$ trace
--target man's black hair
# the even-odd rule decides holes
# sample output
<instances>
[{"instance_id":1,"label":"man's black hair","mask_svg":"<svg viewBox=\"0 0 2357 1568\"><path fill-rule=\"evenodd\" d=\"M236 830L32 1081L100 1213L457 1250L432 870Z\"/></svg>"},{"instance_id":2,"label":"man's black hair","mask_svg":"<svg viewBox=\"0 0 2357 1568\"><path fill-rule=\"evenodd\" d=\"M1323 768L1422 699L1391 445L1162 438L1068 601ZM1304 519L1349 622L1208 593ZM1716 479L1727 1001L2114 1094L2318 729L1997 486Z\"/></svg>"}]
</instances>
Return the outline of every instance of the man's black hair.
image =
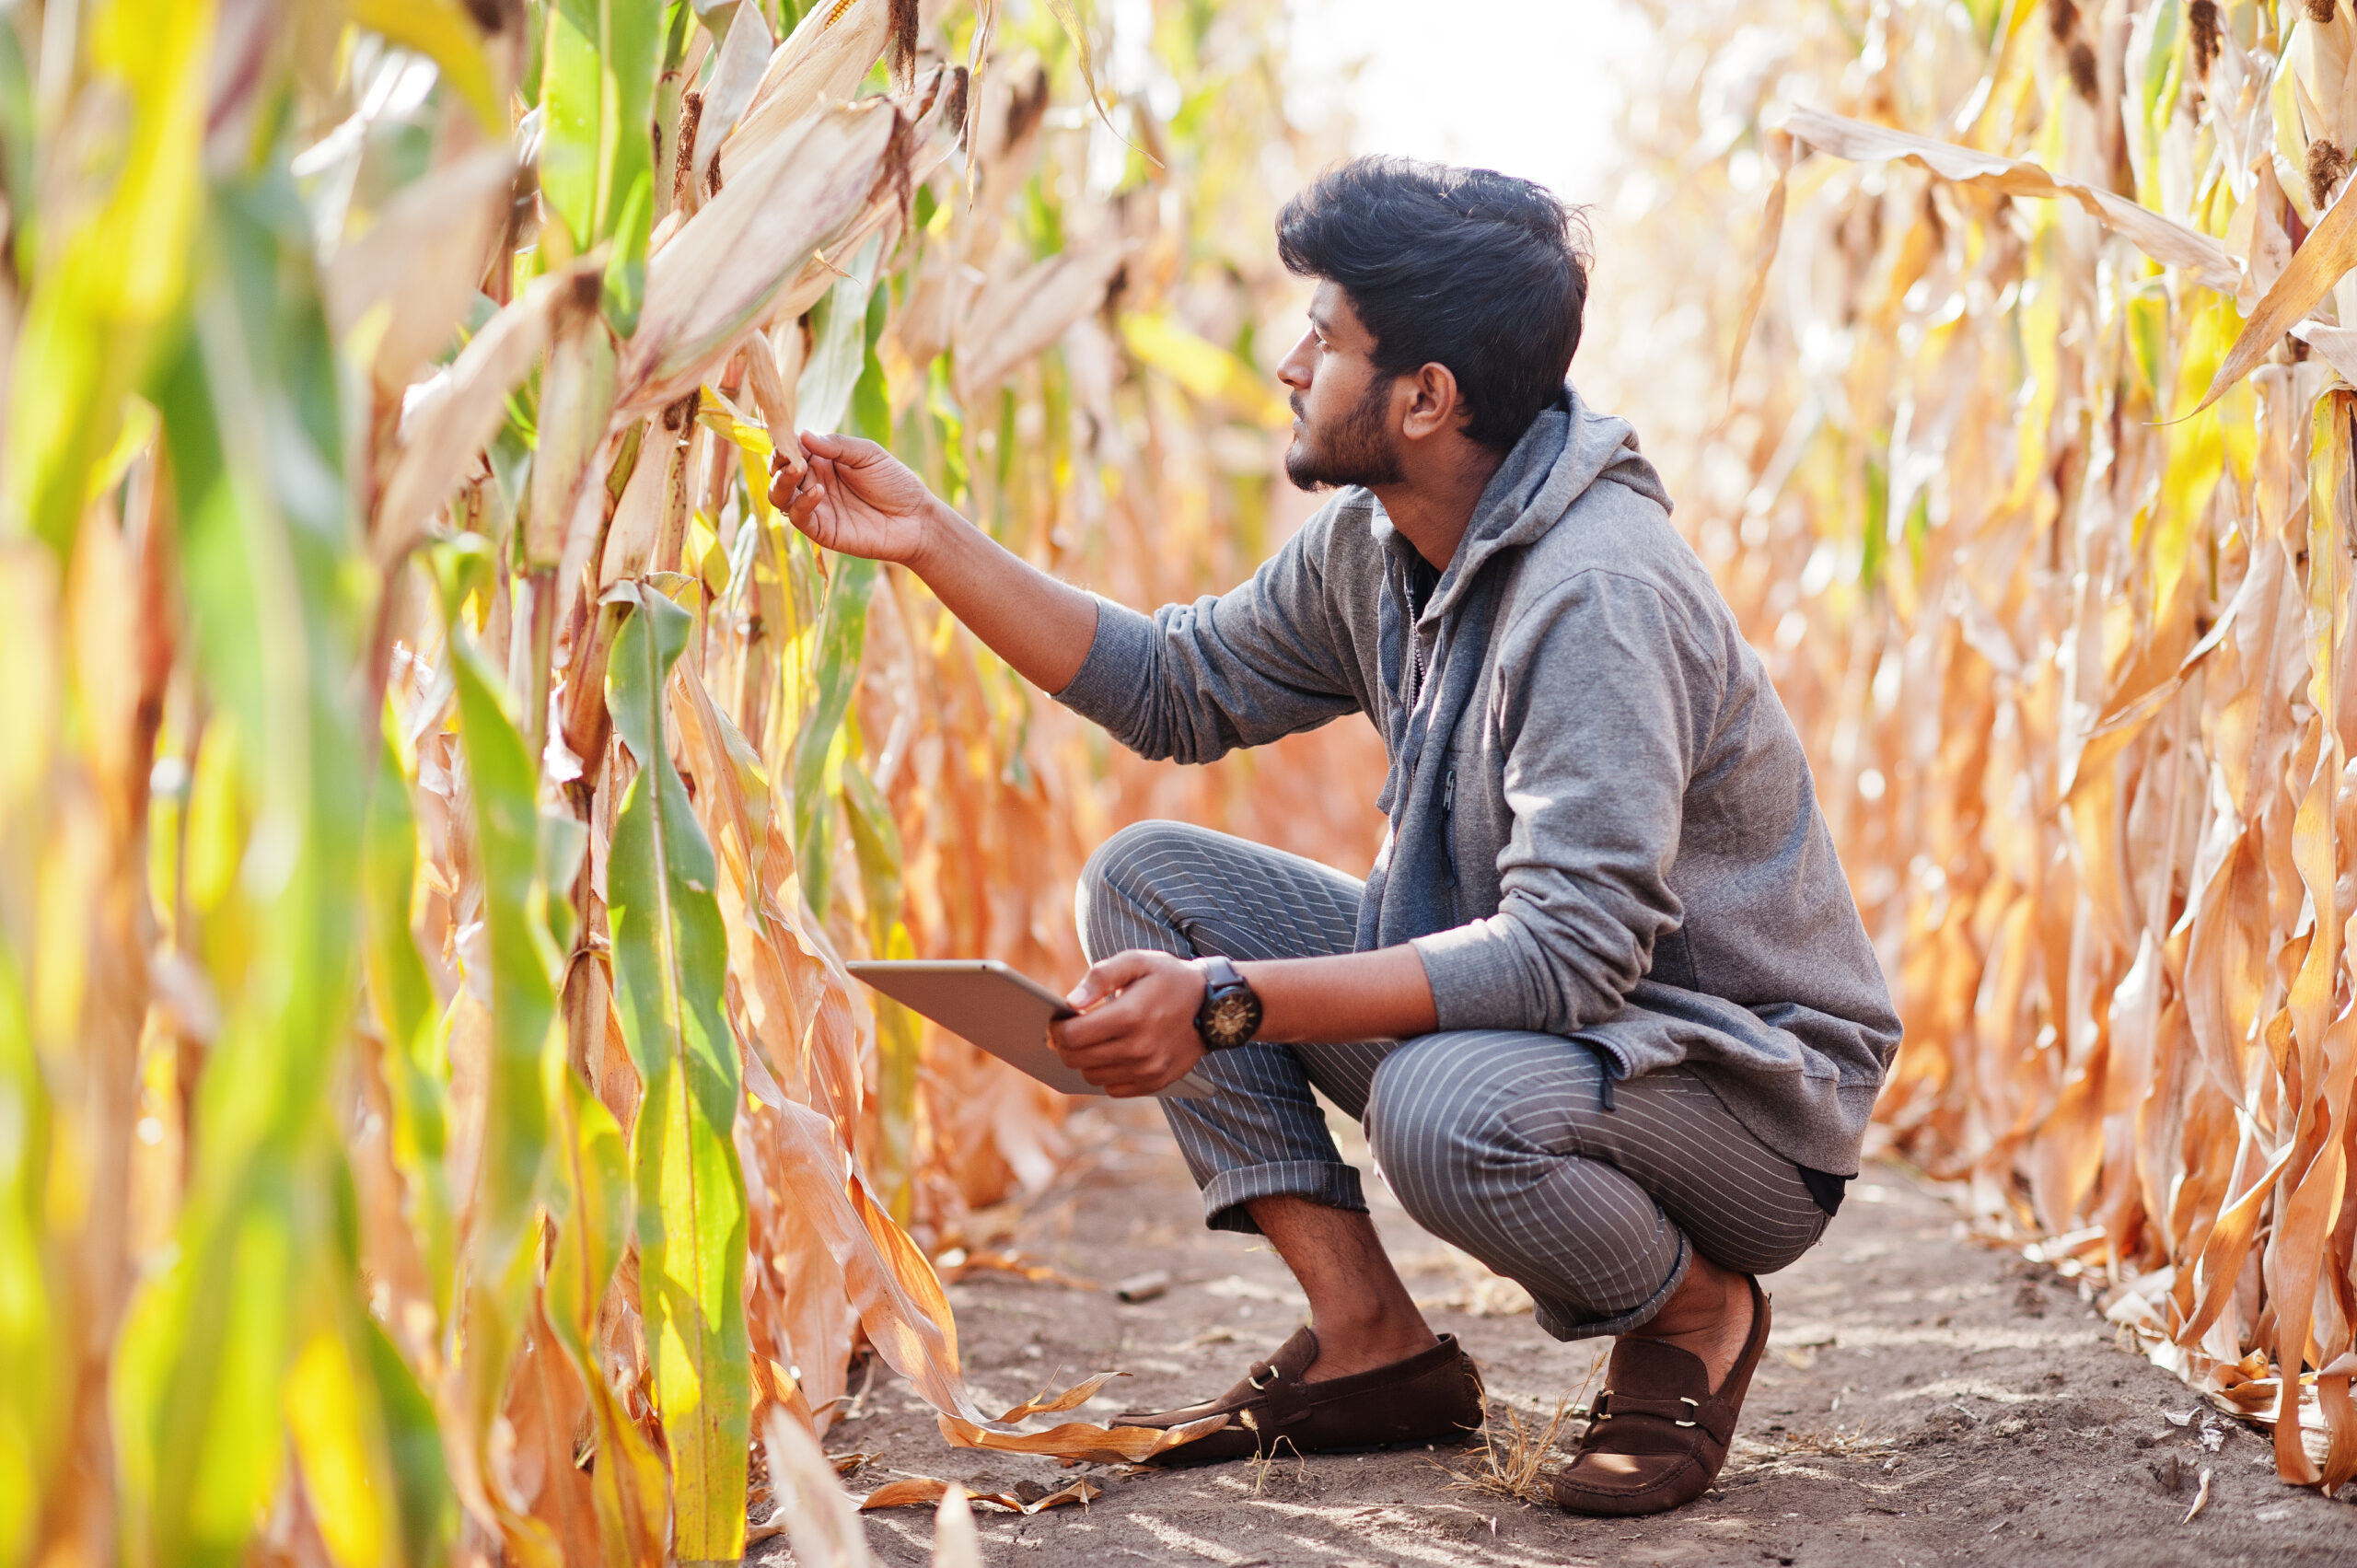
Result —
<instances>
[{"instance_id":1,"label":"man's black hair","mask_svg":"<svg viewBox=\"0 0 2357 1568\"><path fill-rule=\"evenodd\" d=\"M1580 336L1588 266L1585 230L1574 213L1539 184L1499 173L1386 157L1362 157L1329 169L1285 204L1276 223L1280 256L1290 272L1338 284L1376 341L1373 358L1377 374L1389 378L1437 361L1454 373L1469 417L1464 433L1475 442L1500 451L1510 448L1561 390Z\"/></svg>"}]
</instances>

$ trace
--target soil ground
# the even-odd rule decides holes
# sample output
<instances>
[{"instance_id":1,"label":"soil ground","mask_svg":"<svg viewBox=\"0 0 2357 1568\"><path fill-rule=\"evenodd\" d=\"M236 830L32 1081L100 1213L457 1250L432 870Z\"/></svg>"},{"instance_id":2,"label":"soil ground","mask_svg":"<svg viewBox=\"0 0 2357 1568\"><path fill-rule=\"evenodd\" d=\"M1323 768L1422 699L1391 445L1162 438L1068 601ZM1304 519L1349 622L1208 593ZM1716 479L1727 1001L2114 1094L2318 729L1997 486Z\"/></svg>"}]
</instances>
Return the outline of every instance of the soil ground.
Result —
<instances>
[{"instance_id":1,"label":"soil ground","mask_svg":"<svg viewBox=\"0 0 2357 1568\"><path fill-rule=\"evenodd\" d=\"M2079 1289L2014 1254L1975 1243L1939 1195L1898 1168L1874 1167L1857 1182L1820 1246L1769 1282L1775 1326L1718 1487L1685 1510L1638 1521L1586 1520L1464 1483L1485 1468L1481 1446L1142 1471L1088 1469L1106 1492L1093 1504L1021 1516L979 1510L985 1562L1022 1568L1109 1568L1136 1561L1240 1568L1580 1564L1845 1565L1853 1563L2357 1564L2357 1508L2278 1481L2264 1435L2210 1411L2177 1379L2127 1351ZM1223 1390L1294 1330L1305 1305L1282 1262L1257 1238L1203 1230L1196 1193L1153 1109L1124 1105L1081 1113L1084 1153L1048 1194L1004 1218L1005 1249L1069 1275L1109 1283L1157 1268L1171 1275L1167 1294L1134 1306L1076 1285L975 1270L952 1284L967 1371L980 1403L994 1410L1097 1370L1126 1370L1085 1412L1171 1406ZM1520 1294L1422 1232L1371 1179L1377 1224L1437 1330L1457 1334L1484 1369L1494 1429L1541 1428L1567 1393L1579 1402L1604 1342L1557 1343L1537 1328ZM825 1446L871 1455L846 1481L855 1494L907 1474L958 1480L977 1492L1062 1486L1074 1474L1051 1460L950 1448L920 1400L879 1365L876 1381ZM908 1507L865 1516L872 1549L888 1564L929 1562L932 1511ZM759 1560L791 1562L781 1542ZM2208 1472L2207 1504L2187 1521Z\"/></svg>"}]
</instances>

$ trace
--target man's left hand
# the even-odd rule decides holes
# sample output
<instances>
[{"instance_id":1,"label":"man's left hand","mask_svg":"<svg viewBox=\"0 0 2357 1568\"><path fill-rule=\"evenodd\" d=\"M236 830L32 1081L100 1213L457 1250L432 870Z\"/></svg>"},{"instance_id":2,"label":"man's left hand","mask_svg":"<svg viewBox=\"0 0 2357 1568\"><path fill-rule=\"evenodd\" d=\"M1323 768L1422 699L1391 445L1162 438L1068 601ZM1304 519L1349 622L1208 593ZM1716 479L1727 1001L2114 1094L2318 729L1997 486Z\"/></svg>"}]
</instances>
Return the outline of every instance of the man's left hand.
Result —
<instances>
[{"instance_id":1,"label":"man's left hand","mask_svg":"<svg viewBox=\"0 0 2357 1568\"><path fill-rule=\"evenodd\" d=\"M1067 998L1081 1015L1051 1025L1049 1039L1065 1063L1113 1098L1133 1098L1155 1094L1183 1077L1206 1053L1194 1024L1207 990L1204 972L1191 962L1163 951L1131 949L1097 963Z\"/></svg>"}]
</instances>

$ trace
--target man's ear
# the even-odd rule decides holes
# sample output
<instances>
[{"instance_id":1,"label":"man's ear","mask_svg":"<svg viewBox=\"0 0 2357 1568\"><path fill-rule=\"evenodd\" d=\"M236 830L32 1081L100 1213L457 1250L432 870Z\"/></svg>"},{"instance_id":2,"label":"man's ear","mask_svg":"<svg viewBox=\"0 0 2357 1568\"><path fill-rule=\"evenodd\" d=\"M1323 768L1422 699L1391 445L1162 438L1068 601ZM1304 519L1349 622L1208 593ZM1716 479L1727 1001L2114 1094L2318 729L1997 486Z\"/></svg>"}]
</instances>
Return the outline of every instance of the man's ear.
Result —
<instances>
[{"instance_id":1,"label":"man's ear","mask_svg":"<svg viewBox=\"0 0 2357 1568\"><path fill-rule=\"evenodd\" d=\"M1461 427L1463 412L1454 374L1446 365L1431 361L1402 379L1410 393L1401 433L1406 439L1421 440Z\"/></svg>"}]
</instances>

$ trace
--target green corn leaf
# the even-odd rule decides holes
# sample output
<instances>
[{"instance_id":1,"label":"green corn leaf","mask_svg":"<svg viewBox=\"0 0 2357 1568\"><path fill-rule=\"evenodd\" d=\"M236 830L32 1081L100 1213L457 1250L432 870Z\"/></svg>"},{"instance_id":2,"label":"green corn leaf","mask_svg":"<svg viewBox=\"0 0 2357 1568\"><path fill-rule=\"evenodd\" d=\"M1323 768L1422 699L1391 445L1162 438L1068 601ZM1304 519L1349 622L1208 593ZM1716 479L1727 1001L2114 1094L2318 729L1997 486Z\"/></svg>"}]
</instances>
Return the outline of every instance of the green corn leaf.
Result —
<instances>
[{"instance_id":1,"label":"green corn leaf","mask_svg":"<svg viewBox=\"0 0 2357 1568\"><path fill-rule=\"evenodd\" d=\"M650 0L557 0L548 8L541 103L545 115L540 179L543 192L566 229L576 255L607 239L618 239L617 251L644 256L652 201L633 205L631 195L643 182L651 199L653 178L653 106L664 38L663 7ZM640 227L633 237L621 233L626 217Z\"/></svg>"},{"instance_id":2,"label":"green corn leaf","mask_svg":"<svg viewBox=\"0 0 2357 1568\"><path fill-rule=\"evenodd\" d=\"M41 392L8 400L7 511L62 555L67 551L83 508L87 471L112 441L130 393L162 329L182 308L189 273L188 258L203 200L199 167L211 50L213 7L177 0L108 0L84 9L92 93L110 93L122 105L116 145L95 173L83 218L59 240L52 262L34 279L17 339L10 385Z\"/></svg>"},{"instance_id":3,"label":"green corn leaf","mask_svg":"<svg viewBox=\"0 0 2357 1568\"><path fill-rule=\"evenodd\" d=\"M722 1010L727 942L715 895L717 864L669 754L665 691L671 669L686 647L692 618L653 588L633 583L620 591L635 602L608 662L607 694L616 733L639 765L616 818L607 875L623 1030L644 1092L632 1140L637 1188L640 1300L659 1412L672 1457L675 1556L682 1562L733 1561L743 1555L750 1393L750 1353L742 1296L748 1204L732 1132L741 1092L737 1049Z\"/></svg>"},{"instance_id":4,"label":"green corn leaf","mask_svg":"<svg viewBox=\"0 0 2357 1568\"><path fill-rule=\"evenodd\" d=\"M546 890L540 876L537 773L517 726L504 704L504 685L463 635L453 635L453 668L483 889L482 919L490 966L491 1032L480 1169L470 1233L469 1381L477 1432L487 1434L496 1413L532 1273L527 1255L538 1235L537 1200L548 1140L543 1058L558 1044L552 973L557 960L545 924Z\"/></svg>"},{"instance_id":5,"label":"green corn leaf","mask_svg":"<svg viewBox=\"0 0 2357 1568\"><path fill-rule=\"evenodd\" d=\"M851 403L867 358L866 315L870 292L880 252L880 240L871 239L861 249L845 275L832 285L812 311L813 345L796 389L797 419L804 428L830 434L839 428Z\"/></svg>"},{"instance_id":6,"label":"green corn leaf","mask_svg":"<svg viewBox=\"0 0 2357 1568\"><path fill-rule=\"evenodd\" d=\"M840 558L822 614L811 674L814 700L795 745L792 772L796 865L809 906L823 915L831 890L833 805L828 765L849 709L864 645L867 608L877 575L877 563L863 558Z\"/></svg>"},{"instance_id":7,"label":"green corn leaf","mask_svg":"<svg viewBox=\"0 0 2357 1568\"><path fill-rule=\"evenodd\" d=\"M885 372L877 350L888 315L889 294L888 288L877 287L870 292L865 316L860 374L853 390L852 410L854 432L864 437L888 446L892 441L890 402Z\"/></svg>"},{"instance_id":8,"label":"green corn leaf","mask_svg":"<svg viewBox=\"0 0 2357 1568\"><path fill-rule=\"evenodd\" d=\"M16 261L20 276L30 273L39 253L36 173L36 110L31 78L15 29L0 27L0 180L4 180L11 224L17 238Z\"/></svg>"},{"instance_id":9,"label":"green corn leaf","mask_svg":"<svg viewBox=\"0 0 2357 1568\"><path fill-rule=\"evenodd\" d=\"M446 1562L459 1522L458 1501L447 1473L445 1456L432 1402L382 1327L364 1315L367 1364L382 1409L400 1532L401 1562L424 1568Z\"/></svg>"},{"instance_id":10,"label":"green corn leaf","mask_svg":"<svg viewBox=\"0 0 2357 1568\"><path fill-rule=\"evenodd\" d=\"M408 1188L408 1214L434 1292L437 1320L447 1322L454 1265L455 1231L446 1171L447 1072L436 999L409 924L417 856L415 823L401 759L399 728L389 707L376 782L369 802L363 873L366 909L365 974L383 1040L383 1076L392 1107L390 1139L393 1160Z\"/></svg>"},{"instance_id":11,"label":"green corn leaf","mask_svg":"<svg viewBox=\"0 0 2357 1568\"><path fill-rule=\"evenodd\" d=\"M598 1457L591 1476L602 1562L619 1568L657 1568L662 1559L666 1516L664 1469L599 1365L597 1328L599 1307L633 1227L633 1196L622 1132L610 1113L562 1057L552 1054L547 1066L549 1112L555 1126L558 1176L552 1188L552 1207L557 1233L546 1276L544 1307L551 1327L587 1391ZM606 1003L602 984L595 987L598 1016L586 1025L602 1035Z\"/></svg>"},{"instance_id":12,"label":"green corn leaf","mask_svg":"<svg viewBox=\"0 0 2357 1568\"><path fill-rule=\"evenodd\" d=\"M191 273L208 281L148 397L160 412L200 678L238 737L237 765L221 787L242 796L251 831L226 901L245 912L253 949L200 1085L194 1124L195 1162L168 1264L149 1277L129 1309L111 1388L128 1557L179 1565L238 1562L278 1485L286 1451L281 1388L297 1342L294 1296L308 1260L342 1244L331 1097L359 991L363 749L349 704L365 610L347 568L360 548L349 508L334 353L319 306L311 236L283 171L216 187Z\"/></svg>"},{"instance_id":13,"label":"green corn leaf","mask_svg":"<svg viewBox=\"0 0 2357 1568\"><path fill-rule=\"evenodd\" d=\"M617 336L626 338L635 331L644 298L653 192L653 176L642 171L625 195L614 249L610 259L601 288L604 315Z\"/></svg>"},{"instance_id":14,"label":"green corn leaf","mask_svg":"<svg viewBox=\"0 0 2357 1568\"><path fill-rule=\"evenodd\" d=\"M917 1016L897 1003L879 995L875 1000L878 1051L877 1110L882 1146L871 1156L870 1170L896 1219L905 1224L912 1211L915 1107L921 1034ZM846 759L842 770L842 799L866 907L872 953L891 959L914 958L913 944L903 921L903 844L888 803L857 759Z\"/></svg>"}]
</instances>

